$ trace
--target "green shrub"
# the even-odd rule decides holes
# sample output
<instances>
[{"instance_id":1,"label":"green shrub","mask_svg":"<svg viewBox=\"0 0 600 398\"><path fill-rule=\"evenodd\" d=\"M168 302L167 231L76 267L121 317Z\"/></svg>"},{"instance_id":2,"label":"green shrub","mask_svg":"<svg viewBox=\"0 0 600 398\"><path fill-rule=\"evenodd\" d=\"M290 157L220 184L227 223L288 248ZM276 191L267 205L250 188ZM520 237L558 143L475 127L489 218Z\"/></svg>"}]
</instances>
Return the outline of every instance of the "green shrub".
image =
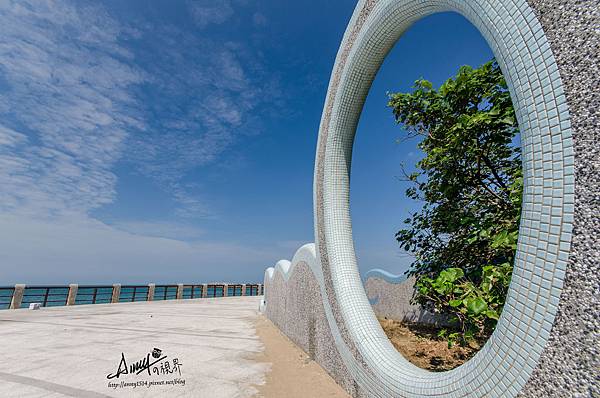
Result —
<instances>
[{"instance_id":1,"label":"green shrub","mask_svg":"<svg viewBox=\"0 0 600 398\"><path fill-rule=\"evenodd\" d=\"M520 149L515 143L519 130L506 82L497 63L491 61L478 68L462 67L454 78L448 79L437 91L430 82L422 79L415 82L413 93L391 93L389 103L397 122L402 125L405 135L402 139L417 138L424 157L417 163L414 171L408 172L403 168L404 178L410 185L406 192L407 196L422 203L422 208L405 220L405 227L396 234L400 247L415 257L409 273L417 278L415 301L429 307L436 312L448 315L456 324L455 330L442 332L442 336L452 341L465 343L473 339L482 339L491 333L501 312L510 279L518 232L523 188Z\"/></svg>"},{"instance_id":2,"label":"green shrub","mask_svg":"<svg viewBox=\"0 0 600 398\"><path fill-rule=\"evenodd\" d=\"M512 265L508 263L498 265L489 265L482 267L481 281L477 284L465 277L463 270L459 268L451 268L441 271L437 278L421 277L417 283L417 288L420 299L426 301L437 312L451 315L451 322L455 323L457 330L441 329L440 337L447 338L450 346L456 342L466 344L473 340L480 341L488 336L493 330L501 312L504 303L506 290L510 281L512 270Z\"/></svg>"}]
</instances>

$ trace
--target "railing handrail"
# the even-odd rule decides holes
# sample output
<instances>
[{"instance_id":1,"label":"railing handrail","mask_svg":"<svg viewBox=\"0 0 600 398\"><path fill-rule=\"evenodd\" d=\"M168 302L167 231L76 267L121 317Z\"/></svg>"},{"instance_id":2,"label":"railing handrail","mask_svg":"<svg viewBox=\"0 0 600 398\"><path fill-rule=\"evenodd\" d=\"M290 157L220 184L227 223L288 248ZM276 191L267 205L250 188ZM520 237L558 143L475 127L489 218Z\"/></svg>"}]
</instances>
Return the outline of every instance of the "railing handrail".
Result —
<instances>
[{"instance_id":1,"label":"railing handrail","mask_svg":"<svg viewBox=\"0 0 600 398\"><path fill-rule=\"evenodd\" d=\"M235 296L257 296L263 293L263 285L259 283L236 283L214 282L212 283L166 284L149 283L145 284L98 284L80 285L76 284L60 285L33 285L17 284L13 286L0 286L0 304L0 309L13 309L25 307L29 304L39 302L44 307L52 304L77 305L103 303L133 302L161 300L208 298L225 297L230 295Z\"/></svg>"},{"instance_id":2,"label":"railing handrail","mask_svg":"<svg viewBox=\"0 0 600 398\"><path fill-rule=\"evenodd\" d=\"M133 284L124 284L114 283L110 284L75 284L80 288L86 288L101 287L112 288L115 284L119 284L122 287L126 287L141 286L146 287L153 283L141 284L137 283ZM235 283L213 282L208 283L183 283L184 286L201 286L205 285L212 286L225 286L244 285L249 286L254 285L254 286L262 284L258 283ZM63 284L35 285L23 284L28 288L69 288L71 284L61 285ZM180 284L174 283L168 283L164 284L153 284L156 286L177 286ZM4 286L0 286L0 289L14 289L16 285L6 285Z\"/></svg>"}]
</instances>

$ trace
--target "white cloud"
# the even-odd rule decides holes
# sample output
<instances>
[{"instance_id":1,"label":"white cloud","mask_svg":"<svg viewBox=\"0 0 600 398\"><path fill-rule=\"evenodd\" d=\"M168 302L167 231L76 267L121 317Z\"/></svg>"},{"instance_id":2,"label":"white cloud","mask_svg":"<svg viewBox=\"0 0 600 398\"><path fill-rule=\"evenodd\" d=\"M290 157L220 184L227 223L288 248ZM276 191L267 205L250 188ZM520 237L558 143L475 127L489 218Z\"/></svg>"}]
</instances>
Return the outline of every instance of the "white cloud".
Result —
<instances>
[{"instance_id":1,"label":"white cloud","mask_svg":"<svg viewBox=\"0 0 600 398\"><path fill-rule=\"evenodd\" d=\"M115 170L116 162L129 161L142 173L153 178L180 205L175 213L183 217L209 216L211 212L201 198L198 185L183 182L188 172L215 161L256 123L255 110L272 99L261 87L272 87L258 57L245 47L234 43L217 43L181 31L176 27L157 28L151 24L141 24L134 29L120 24L99 6L58 0L0 1L0 265L3 283L22 282L30 283L175 281L191 274L200 280L221 279L224 270L242 280L252 279L281 254L231 242L209 242L202 230L176 222L119 220L107 225L90 217L92 211L115 201L117 176ZM140 40L155 29L160 29L152 60L140 60L134 49L123 47L121 38ZM196 23L217 24L229 18L228 3L215 2L221 9L206 7L197 10ZM135 93L141 84L170 100L156 104L160 118ZM182 54L172 42L182 40L188 53ZM185 98L186 103L174 104L170 98Z\"/></svg>"},{"instance_id":2,"label":"white cloud","mask_svg":"<svg viewBox=\"0 0 600 398\"><path fill-rule=\"evenodd\" d=\"M281 255L287 255L265 247L254 247L242 244L204 241L191 243L178 240L139 235L113 228L93 220L74 217L51 223L22 217L0 216L0 262L3 284L24 283L32 284L99 283L144 283L148 282L163 283L183 283L221 281L225 278L231 281L244 282L261 281L263 270Z\"/></svg>"},{"instance_id":3,"label":"white cloud","mask_svg":"<svg viewBox=\"0 0 600 398\"><path fill-rule=\"evenodd\" d=\"M193 241L205 236L206 231L194 226L177 223L158 221L130 221L118 221L110 224L110 226L120 231L128 232L137 235L166 238L185 241Z\"/></svg>"},{"instance_id":4,"label":"white cloud","mask_svg":"<svg viewBox=\"0 0 600 398\"><path fill-rule=\"evenodd\" d=\"M0 148L5 147L14 147L18 145L27 141L27 136L24 134L15 131L9 128L0 125Z\"/></svg>"},{"instance_id":5,"label":"white cloud","mask_svg":"<svg viewBox=\"0 0 600 398\"><path fill-rule=\"evenodd\" d=\"M272 108L280 96L276 89L273 76L264 69L260 56L246 46L230 42L220 43L170 27L155 26L148 28L157 52L152 61L148 66L155 97L177 99L165 103L158 101L153 103L153 113L150 117L159 114L152 127L139 134L129 136L127 158L143 174L151 177L167 192L171 193L180 206L174 213L186 217L195 216L204 217L214 212L198 199L198 190L190 190L182 182L189 173L215 163L244 136L259 134L261 122L258 110L268 106ZM178 37L179 44L172 43L173 37ZM186 49L185 57L181 52L181 47Z\"/></svg>"},{"instance_id":6,"label":"white cloud","mask_svg":"<svg viewBox=\"0 0 600 398\"><path fill-rule=\"evenodd\" d=\"M92 7L57 0L42 2L4 2L0 4L0 74L9 88L0 90L0 127L1 163L7 166L0 171L0 182L4 183L0 211L42 215L78 212L85 213L114 201L116 197L114 166L118 160L130 161L142 173L154 179L180 206L173 214L204 217L211 211L182 180L188 172L214 162L243 135L257 133L260 122L254 111L268 101L276 101L270 76L262 68L260 58L244 45L229 42L219 43L172 26L141 24L134 29L119 24L99 6ZM190 2L196 17L216 22L233 12L228 2ZM122 47L120 37L142 40L146 35L154 50L150 59L137 59L133 49ZM166 103L153 103L157 110L152 110L131 90L143 83L160 97L167 98ZM17 145L28 139L28 146Z\"/></svg>"},{"instance_id":7,"label":"white cloud","mask_svg":"<svg viewBox=\"0 0 600 398\"><path fill-rule=\"evenodd\" d=\"M233 9L229 0L195 0L188 2L189 9L196 24L200 27L205 27L211 24L221 24L228 20L233 14Z\"/></svg>"},{"instance_id":8,"label":"white cloud","mask_svg":"<svg viewBox=\"0 0 600 398\"><path fill-rule=\"evenodd\" d=\"M120 28L99 8L74 8L60 1L32 2L19 1L0 3L0 71L9 88L0 92L0 114L1 160L4 167L0 170L1 194L0 211L42 216L85 212L113 201L116 178L111 169L120 156L129 130L144 125L130 109L135 100L129 93L129 87L143 81L143 73L121 60L131 54L117 44ZM125 106L131 111L122 112ZM28 145L21 145L26 139Z\"/></svg>"}]
</instances>

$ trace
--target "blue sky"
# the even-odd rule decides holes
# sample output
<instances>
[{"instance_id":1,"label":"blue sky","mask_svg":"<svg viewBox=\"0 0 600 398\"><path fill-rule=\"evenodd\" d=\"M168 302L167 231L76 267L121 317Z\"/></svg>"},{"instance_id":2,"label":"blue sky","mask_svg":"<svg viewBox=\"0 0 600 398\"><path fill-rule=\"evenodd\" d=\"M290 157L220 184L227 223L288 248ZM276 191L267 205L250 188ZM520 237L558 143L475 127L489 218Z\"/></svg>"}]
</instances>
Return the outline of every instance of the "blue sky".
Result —
<instances>
[{"instance_id":1,"label":"blue sky","mask_svg":"<svg viewBox=\"0 0 600 398\"><path fill-rule=\"evenodd\" d=\"M0 284L146 282L261 281L264 269L282 258L290 258L299 245L313 241L312 176L318 125L335 54L355 3L351 1L292 2L237 0L201 1L47 1L0 2ZM408 91L414 80L422 76L438 85L464 64L478 65L492 58L488 46L473 26L457 14L440 14L426 18L410 29L394 48L376 78L361 116L354 153L351 199L354 233L361 271L378 267L401 273L411 261L397 247L393 236L414 204L404 197L405 186L396 179L400 163L413 164L419 156L414 143L395 144L401 133L386 105L388 91Z\"/></svg>"}]
</instances>

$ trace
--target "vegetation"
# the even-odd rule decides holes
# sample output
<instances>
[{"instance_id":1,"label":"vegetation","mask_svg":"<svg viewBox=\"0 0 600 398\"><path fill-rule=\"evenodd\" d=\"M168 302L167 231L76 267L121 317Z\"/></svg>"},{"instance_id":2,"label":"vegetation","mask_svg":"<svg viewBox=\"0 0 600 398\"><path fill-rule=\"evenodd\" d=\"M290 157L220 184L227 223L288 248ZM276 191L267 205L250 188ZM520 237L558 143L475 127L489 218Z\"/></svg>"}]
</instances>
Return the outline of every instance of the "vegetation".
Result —
<instances>
[{"instance_id":1,"label":"vegetation","mask_svg":"<svg viewBox=\"0 0 600 398\"><path fill-rule=\"evenodd\" d=\"M405 220L405 227L395 234L400 246L415 257L409 273L417 278L415 300L436 312L448 314L456 325L455 330L443 330L440 335L447 338L450 345L456 341L464 344L474 340L482 341L491 334L502 309L511 275L516 246L523 188L520 147L513 143L519 132L513 107L505 80L497 63L492 60L476 69L463 65L455 77L448 80L436 91L428 80L416 80L413 92L390 94L388 105L392 108L396 121L404 127L405 139L419 138L418 146L425 156L417 163L415 172L407 173L403 167L404 178L411 184L406 193L408 197L423 203L422 209Z\"/></svg>"}]
</instances>

